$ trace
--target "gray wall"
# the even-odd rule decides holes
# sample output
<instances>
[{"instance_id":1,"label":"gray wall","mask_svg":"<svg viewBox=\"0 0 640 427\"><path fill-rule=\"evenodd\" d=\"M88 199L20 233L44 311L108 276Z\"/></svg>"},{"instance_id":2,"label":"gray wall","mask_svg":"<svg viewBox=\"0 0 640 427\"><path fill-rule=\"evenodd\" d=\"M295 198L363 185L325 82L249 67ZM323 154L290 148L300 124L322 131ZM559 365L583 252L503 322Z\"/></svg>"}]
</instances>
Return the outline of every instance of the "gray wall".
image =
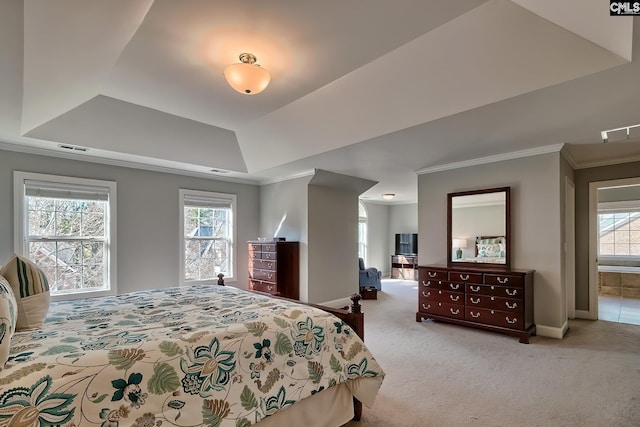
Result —
<instances>
[{"instance_id":1,"label":"gray wall","mask_svg":"<svg viewBox=\"0 0 640 427\"><path fill-rule=\"evenodd\" d=\"M560 203L561 193L559 188L561 156L559 152L446 171L423 174L418 176L419 260L420 265L446 264L447 193L507 186L511 186L511 215L512 269L535 269L534 282L534 321L539 327L539 334L557 334L566 324L566 304L564 278L561 274L561 210Z\"/></svg>"},{"instance_id":2,"label":"gray wall","mask_svg":"<svg viewBox=\"0 0 640 427\"><path fill-rule=\"evenodd\" d=\"M375 267L383 272L384 277L390 276L391 268L391 257L395 252L395 233L418 233L418 203L394 204L384 204L368 202L363 202L367 208L368 216L368 229L369 233L368 249L369 253L368 258L367 267Z\"/></svg>"},{"instance_id":3,"label":"gray wall","mask_svg":"<svg viewBox=\"0 0 640 427\"><path fill-rule=\"evenodd\" d=\"M367 257L366 267L374 267L383 272L383 276L389 276L389 251L388 253L389 242L390 205L367 202L363 202L367 211L368 218L367 223L368 228Z\"/></svg>"},{"instance_id":4,"label":"gray wall","mask_svg":"<svg viewBox=\"0 0 640 427\"><path fill-rule=\"evenodd\" d=\"M390 205L389 232L388 252L386 262L388 271L390 274L391 266L391 259L390 255L395 254L395 234L402 233L418 233L419 226L418 215L418 203L409 203L407 204L396 204ZM419 241L418 246L418 252L421 252L421 246L423 243Z\"/></svg>"},{"instance_id":5,"label":"gray wall","mask_svg":"<svg viewBox=\"0 0 640 427\"><path fill-rule=\"evenodd\" d=\"M336 188L316 185L309 185L309 241L308 250L309 302L318 303L334 301L358 292L359 275L358 262L358 194L348 190L341 190Z\"/></svg>"},{"instance_id":6,"label":"gray wall","mask_svg":"<svg viewBox=\"0 0 640 427\"><path fill-rule=\"evenodd\" d=\"M640 177L640 162L631 162L629 163L581 169L575 170L576 198L576 310L589 310L589 183L603 181Z\"/></svg>"},{"instance_id":7,"label":"gray wall","mask_svg":"<svg viewBox=\"0 0 640 427\"><path fill-rule=\"evenodd\" d=\"M303 177L286 181L260 186L260 236L269 237L284 237L289 241L300 241L300 299L308 302L308 185L310 177Z\"/></svg>"},{"instance_id":8,"label":"gray wall","mask_svg":"<svg viewBox=\"0 0 640 427\"><path fill-rule=\"evenodd\" d=\"M246 241L258 236L259 190L257 185L243 184L114 166L0 150L0 200L4 201L0 206L0 263L4 263L13 253L13 174L15 170L113 181L117 182L117 285L119 293L143 289L172 286L179 283L180 238L179 233L179 201L178 192L179 188L237 194L237 240L235 246L237 265L237 279L228 283L247 289L248 273L245 267L248 263Z\"/></svg>"}]
</instances>

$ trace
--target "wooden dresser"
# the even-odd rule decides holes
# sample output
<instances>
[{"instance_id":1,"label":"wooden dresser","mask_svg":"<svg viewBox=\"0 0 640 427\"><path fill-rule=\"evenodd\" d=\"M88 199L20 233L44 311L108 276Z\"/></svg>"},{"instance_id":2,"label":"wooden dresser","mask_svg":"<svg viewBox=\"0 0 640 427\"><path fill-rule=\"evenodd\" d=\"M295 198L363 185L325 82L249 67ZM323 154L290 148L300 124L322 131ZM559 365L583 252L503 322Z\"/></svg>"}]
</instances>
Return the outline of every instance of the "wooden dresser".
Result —
<instances>
[{"instance_id":1,"label":"wooden dresser","mask_svg":"<svg viewBox=\"0 0 640 427\"><path fill-rule=\"evenodd\" d=\"M249 290L254 290L298 300L299 296L299 242L273 241L248 241L249 261Z\"/></svg>"},{"instance_id":2,"label":"wooden dresser","mask_svg":"<svg viewBox=\"0 0 640 427\"><path fill-rule=\"evenodd\" d=\"M529 337L535 334L536 328L533 322L533 270L514 270L502 268L427 266L419 266L418 307L415 320L419 322L426 318L503 333L519 337L521 343L529 343Z\"/></svg>"}]
</instances>

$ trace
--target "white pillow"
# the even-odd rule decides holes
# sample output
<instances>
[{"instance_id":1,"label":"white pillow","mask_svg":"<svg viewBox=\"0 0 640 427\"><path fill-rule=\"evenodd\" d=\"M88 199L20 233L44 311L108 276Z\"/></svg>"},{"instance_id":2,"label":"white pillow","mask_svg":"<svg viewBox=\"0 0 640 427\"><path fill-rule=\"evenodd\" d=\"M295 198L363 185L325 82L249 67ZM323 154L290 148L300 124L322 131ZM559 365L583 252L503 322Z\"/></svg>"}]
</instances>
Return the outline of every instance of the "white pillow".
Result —
<instances>
[{"instance_id":1,"label":"white pillow","mask_svg":"<svg viewBox=\"0 0 640 427\"><path fill-rule=\"evenodd\" d=\"M0 370L3 368L8 358L11 339L15 331L17 316L17 303L11 286L8 281L4 277L0 275Z\"/></svg>"},{"instance_id":2,"label":"white pillow","mask_svg":"<svg viewBox=\"0 0 640 427\"><path fill-rule=\"evenodd\" d=\"M499 244L478 244L477 247L478 257L500 257L501 252Z\"/></svg>"},{"instance_id":3,"label":"white pillow","mask_svg":"<svg viewBox=\"0 0 640 427\"><path fill-rule=\"evenodd\" d=\"M16 330L20 331L40 328L43 324L49 309L50 303L50 293L48 281L43 271L35 264L28 259L18 255L14 255L0 271L0 275L4 276L12 287L15 297L17 303L18 313L16 324Z\"/></svg>"}]
</instances>

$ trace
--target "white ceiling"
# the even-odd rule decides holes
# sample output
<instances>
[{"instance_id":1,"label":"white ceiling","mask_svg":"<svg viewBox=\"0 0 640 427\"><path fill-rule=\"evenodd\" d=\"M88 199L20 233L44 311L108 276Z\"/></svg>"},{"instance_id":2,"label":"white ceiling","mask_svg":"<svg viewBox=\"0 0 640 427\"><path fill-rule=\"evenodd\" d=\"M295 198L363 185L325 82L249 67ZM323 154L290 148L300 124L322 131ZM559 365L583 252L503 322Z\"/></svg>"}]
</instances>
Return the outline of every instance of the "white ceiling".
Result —
<instances>
[{"instance_id":1,"label":"white ceiling","mask_svg":"<svg viewBox=\"0 0 640 427\"><path fill-rule=\"evenodd\" d=\"M417 200L417 172L490 159L552 151L564 146L577 167L640 158L640 136L602 144L599 131L640 123L640 64L640 40L632 17L610 17L607 5L599 0L348 0L301 1L209 0L14 0L0 2L0 148L19 150L177 171L220 178L267 182L303 175L316 168L380 182L363 195L371 200L381 200L381 193L397 193L394 203ZM251 52L272 75L272 83L262 94L247 96L235 92L225 82L222 70L243 52ZM86 152L62 150L60 144L87 148Z\"/></svg>"}]
</instances>

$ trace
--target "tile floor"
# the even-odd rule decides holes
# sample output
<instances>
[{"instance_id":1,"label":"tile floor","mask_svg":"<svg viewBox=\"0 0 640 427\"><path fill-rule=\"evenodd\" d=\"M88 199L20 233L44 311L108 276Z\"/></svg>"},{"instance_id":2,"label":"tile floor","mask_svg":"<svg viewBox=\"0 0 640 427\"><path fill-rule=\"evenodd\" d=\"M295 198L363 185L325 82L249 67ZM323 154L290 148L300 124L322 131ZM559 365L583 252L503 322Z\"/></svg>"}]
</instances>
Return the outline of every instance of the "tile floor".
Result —
<instances>
[{"instance_id":1,"label":"tile floor","mask_svg":"<svg viewBox=\"0 0 640 427\"><path fill-rule=\"evenodd\" d=\"M640 325L640 299L632 299L610 296L598 296L598 319L608 321L631 324Z\"/></svg>"}]
</instances>

